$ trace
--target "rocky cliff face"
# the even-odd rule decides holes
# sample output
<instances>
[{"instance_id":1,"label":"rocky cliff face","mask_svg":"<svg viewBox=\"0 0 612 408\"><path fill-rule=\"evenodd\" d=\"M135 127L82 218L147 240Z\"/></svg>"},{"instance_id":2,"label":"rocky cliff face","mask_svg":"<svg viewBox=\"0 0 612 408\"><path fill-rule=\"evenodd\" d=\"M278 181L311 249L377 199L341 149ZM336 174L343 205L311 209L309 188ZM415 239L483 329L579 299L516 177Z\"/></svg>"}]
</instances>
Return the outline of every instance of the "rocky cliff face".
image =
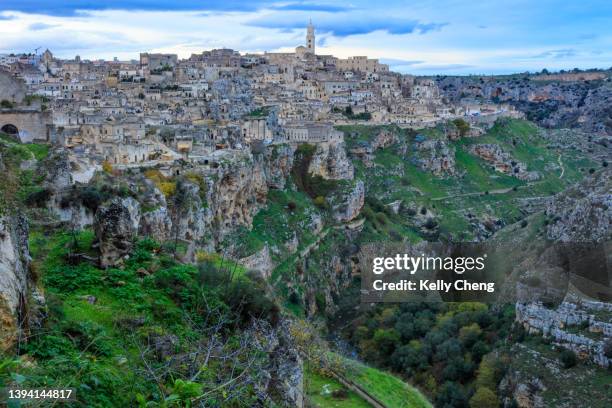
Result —
<instances>
[{"instance_id":1,"label":"rocky cliff face","mask_svg":"<svg viewBox=\"0 0 612 408\"><path fill-rule=\"evenodd\" d=\"M331 200L332 204L332 211L334 219L338 222L348 222L356 218L359 214L364 204L365 194L365 186L363 180L356 180L355 182L335 193Z\"/></svg>"},{"instance_id":2,"label":"rocky cliff face","mask_svg":"<svg viewBox=\"0 0 612 408\"><path fill-rule=\"evenodd\" d=\"M605 321L605 316L612 317L612 304L603 302L583 301L576 303L565 301L556 309L545 308L541 303L517 304L516 309L516 319L529 333L538 334L551 339L557 344L574 351L582 358L590 358L597 364L604 367L612 366L612 358L606 355L604 348L605 344L612 338L612 323ZM580 328L585 333L573 332L576 328Z\"/></svg>"},{"instance_id":3,"label":"rocky cliff face","mask_svg":"<svg viewBox=\"0 0 612 408\"><path fill-rule=\"evenodd\" d=\"M281 189L285 188L286 180L290 173L293 165L294 154L296 149L296 145L281 144L283 145L273 145L266 148L263 154L262 160L261 162L268 187L272 189Z\"/></svg>"},{"instance_id":4,"label":"rocky cliff face","mask_svg":"<svg viewBox=\"0 0 612 408\"><path fill-rule=\"evenodd\" d=\"M13 345L28 326L28 304L31 297L41 304L45 302L43 296L35 287L29 271L30 258L28 244L28 222L23 216L1 216L0 221L0 350L5 350Z\"/></svg>"},{"instance_id":5,"label":"rocky cliff face","mask_svg":"<svg viewBox=\"0 0 612 408\"><path fill-rule=\"evenodd\" d=\"M584 242L609 240L612 236L612 171L605 169L600 172L586 178L584 182L578 184L564 192L554 196L546 208L546 214L553 219L547 229L547 235L549 239L562 242Z\"/></svg>"},{"instance_id":6,"label":"rocky cliff face","mask_svg":"<svg viewBox=\"0 0 612 408\"><path fill-rule=\"evenodd\" d=\"M154 185L150 180L145 180L147 187L142 198L142 212L138 231L139 235L152 237L157 240L162 241L169 239L171 235L172 223L166 198Z\"/></svg>"},{"instance_id":7,"label":"rocky cliff face","mask_svg":"<svg viewBox=\"0 0 612 408\"><path fill-rule=\"evenodd\" d=\"M612 109L607 101L612 97L612 88L609 81L610 71L606 73L582 73L573 77L553 75L547 77L527 75L513 78L501 77L455 77L443 76L435 78L442 95L450 100L457 101L464 97L477 97L510 103L527 114L527 119L534 121L545 127L580 128L588 132L612 135Z\"/></svg>"},{"instance_id":8,"label":"rocky cliff face","mask_svg":"<svg viewBox=\"0 0 612 408\"><path fill-rule=\"evenodd\" d=\"M435 140L429 139L428 140L416 141L415 146L417 153L416 165L424 171L428 171L436 176L449 175L455 175L455 154L454 150L450 148L446 142L442 140Z\"/></svg>"},{"instance_id":9,"label":"rocky cliff face","mask_svg":"<svg viewBox=\"0 0 612 408\"><path fill-rule=\"evenodd\" d=\"M503 151L499 145L495 144L477 144L470 146L470 152L478 156L484 160L492 164L495 170L515 177L521 180L530 181L536 180L540 177L538 173L534 171L527 171L527 166L524 164L512 158L509 153Z\"/></svg>"},{"instance_id":10,"label":"rocky cliff face","mask_svg":"<svg viewBox=\"0 0 612 408\"><path fill-rule=\"evenodd\" d=\"M213 219L213 227L219 241L237 226L251 226L253 217L265 203L268 191L264 169L249 157L244 160L229 166L218 174L218 179L211 188L208 197Z\"/></svg>"},{"instance_id":11,"label":"rocky cliff face","mask_svg":"<svg viewBox=\"0 0 612 408\"><path fill-rule=\"evenodd\" d=\"M96 212L94 226L100 252L100 263L102 267L114 266L121 262L123 258L131 253L138 230L140 219L140 206L137 201L131 198L124 199L120 198L115 198L107 204L100 206Z\"/></svg>"},{"instance_id":12,"label":"rocky cliff face","mask_svg":"<svg viewBox=\"0 0 612 408\"><path fill-rule=\"evenodd\" d=\"M317 176L317 175L329 180L352 180L354 175L354 168L347 156L344 142L329 142L318 144L315 152L312 157L308 170L311 175Z\"/></svg>"}]
</instances>

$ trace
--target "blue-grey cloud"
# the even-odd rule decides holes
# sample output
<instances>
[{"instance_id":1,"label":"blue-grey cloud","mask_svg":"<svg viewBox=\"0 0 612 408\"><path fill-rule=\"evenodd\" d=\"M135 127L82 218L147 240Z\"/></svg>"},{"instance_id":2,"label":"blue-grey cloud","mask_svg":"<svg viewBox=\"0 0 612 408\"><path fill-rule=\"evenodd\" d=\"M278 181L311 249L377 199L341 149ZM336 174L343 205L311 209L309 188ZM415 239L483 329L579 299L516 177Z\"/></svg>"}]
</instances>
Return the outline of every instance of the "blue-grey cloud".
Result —
<instances>
[{"instance_id":1,"label":"blue-grey cloud","mask_svg":"<svg viewBox=\"0 0 612 408\"><path fill-rule=\"evenodd\" d=\"M28 26L28 29L32 31L39 31L57 27L58 25L44 23L42 22L35 22L37 23L33 23Z\"/></svg>"},{"instance_id":2,"label":"blue-grey cloud","mask_svg":"<svg viewBox=\"0 0 612 408\"><path fill-rule=\"evenodd\" d=\"M217 0L210 1L192 0L171 1L163 0L106 0L102 1L80 0L2 0L0 10L9 10L58 16L73 16L78 15L78 11L109 10L113 9L118 10L176 11L204 10L221 11L252 11L260 9L271 3L267 1Z\"/></svg>"},{"instance_id":3,"label":"blue-grey cloud","mask_svg":"<svg viewBox=\"0 0 612 408\"><path fill-rule=\"evenodd\" d=\"M350 10L352 8L347 7L329 4L299 2L276 6L271 7L276 10L300 11L323 12L334 13L346 11Z\"/></svg>"},{"instance_id":4,"label":"blue-grey cloud","mask_svg":"<svg viewBox=\"0 0 612 408\"><path fill-rule=\"evenodd\" d=\"M577 55L576 50L572 49L559 49L557 50L550 50L533 56L533 58L558 59L570 58Z\"/></svg>"},{"instance_id":5,"label":"blue-grey cloud","mask_svg":"<svg viewBox=\"0 0 612 408\"><path fill-rule=\"evenodd\" d=\"M366 34L377 31L382 31L396 35L417 33L422 34L439 30L449 23L425 23L410 19L387 17L381 17L369 15L348 15L340 14L332 16L334 18L323 18L313 21L318 32L329 33L337 37ZM282 30L293 29L303 29L307 23L307 19L303 16L299 15L284 16L280 15L270 15L249 21L247 24L256 27Z\"/></svg>"},{"instance_id":6,"label":"blue-grey cloud","mask_svg":"<svg viewBox=\"0 0 612 408\"><path fill-rule=\"evenodd\" d=\"M425 62L426 61L418 60L408 60L389 58L381 58L379 62L393 66L408 66L412 65L421 64Z\"/></svg>"},{"instance_id":7,"label":"blue-grey cloud","mask_svg":"<svg viewBox=\"0 0 612 408\"><path fill-rule=\"evenodd\" d=\"M419 70L440 71L450 71L463 70L469 68L474 68L474 66L466 64L432 64L434 65L426 64L415 67Z\"/></svg>"}]
</instances>

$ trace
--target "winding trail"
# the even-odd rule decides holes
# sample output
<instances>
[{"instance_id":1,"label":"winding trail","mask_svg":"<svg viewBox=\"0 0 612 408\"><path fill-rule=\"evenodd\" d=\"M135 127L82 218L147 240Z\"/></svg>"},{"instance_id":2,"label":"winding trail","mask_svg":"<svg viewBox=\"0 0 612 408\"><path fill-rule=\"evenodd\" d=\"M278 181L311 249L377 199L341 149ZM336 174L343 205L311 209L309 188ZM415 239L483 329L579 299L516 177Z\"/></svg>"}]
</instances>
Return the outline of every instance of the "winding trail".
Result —
<instances>
[{"instance_id":1,"label":"winding trail","mask_svg":"<svg viewBox=\"0 0 612 408\"><path fill-rule=\"evenodd\" d=\"M563 163L561 159L561 155L559 152L558 161L559 165L561 169L561 172L559 177L560 179L563 178L565 169L563 165Z\"/></svg>"}]
</instances>

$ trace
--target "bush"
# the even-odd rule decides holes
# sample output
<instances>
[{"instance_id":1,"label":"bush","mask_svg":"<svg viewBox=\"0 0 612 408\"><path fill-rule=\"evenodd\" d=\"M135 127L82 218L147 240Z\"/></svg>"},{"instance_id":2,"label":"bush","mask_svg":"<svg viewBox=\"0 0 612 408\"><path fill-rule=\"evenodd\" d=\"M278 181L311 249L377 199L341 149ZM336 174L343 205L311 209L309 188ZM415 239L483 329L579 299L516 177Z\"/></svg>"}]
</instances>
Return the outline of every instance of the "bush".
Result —
<instances>
[{"instance_id":1,"label":"bush","mask_svg":"<svg viewBox=\"0 0 612 408\"><path fill-rule=\"evenodd\" d=\"M488 388L481 387L476 390L476 392L469 401L470 408L495 408L499 407L499 401L496 395L493 391Z\"/></svg>"},{"instance_id":2,"label":"bush","mask_svg":"<svg viewBox=\"0 0 612 408\"><path fill-rule=\"evenodd\" d=\"M241 279L232 283L224 300L239 317L242 324L245 325L253 318L268 320L274 327L278 323L280 315L280 310L276 304L263 294L264 290L261 286L248 279Z\"/></svg>"},{"instance_id":3,"label":"bush","mask_svg":"<svg viewBox=\"0 0 612 408\"><path fill-rule=\"evenodd\" d=\"M604 343L603 349L604 355L608 358L612 358L612 339L607 339Z\"/></svg>"},{"instance_id":4,"label":"bush","mask_svg":"<svg viewBox=\"0 0 612 408\"><path fill-rule=\"evenodd\" d=\"M46 286L60 291L67 292L84 289L101 285L101 279L102 275L101 271L86 263L82 263L75 266L61 265L51 268L44 274L44 282Z\"/></svg>"},{"instance_id":5,"label":"bush","mask_svg":"<svg viewBox=\"0 0 612 408\"><path fill-rule=\"evenodd\" d=\"M160 182L158 186L161 192L163 193L166 198L170 197L174 195L176 191L176 183L174 182Z\"/></svg>"},{"instance_id":6,"label":"bush","mask_svg":"<svg viewBox=\"0 0 612 408\"><path fill-rule=\"evenodd\" d=\"M377 222L381 225L385 225L387 222L387 218L385 214L381 212L380 212L376 214L376 218Z\"/></svg>"},{"instance_id":7,"label":"bush","mask_svg":"<svg viewBox=\"0 0 612 408\"><path fill-rule=\"evenodd\" d=\"M339 399L343 400L347 398L348 398L348 391L344 388L339 388L341 389L334 390L332 393L332 397L335 399Z\"/></svg>"},{"instance_id":8,"label":"bush","mask_svg":"<svg viewBox=\"0 0 612 408\"><path fill-rule=\"evenodd\" d=\"M51 195L51 191L48 189L42 189L29 193L25 200L27 205L32 206L40 207L44 207Z\"/></svg>"},{"instance_id":9,"label":"bush","mask_svg":"<svg viewBox=\"0 0 612 408\"><path fill-rule=\"evenodd\" d=\"M287 207L292 213L297 207L296 203L292 201L290 201L289 203L288 201Z\"/></svg>"},{"instance_id":10,"label":"bush","mask_svg":"<svg viewBox=\"0 0 612 408\"><path fill-rule=\"evenodd\" d=\"M111 174L113 170L113 166L112 165L109 161L105 160L102 164L102 167L103 171L109 174Z\"/></svg>"},{"instance_id":11,"label":"bush","mask_svg":"<svg viewBox=\"0 0 612 408\"><path fill-rule=\"evenodd\" d=\"M561 352L560 357L560 359L562 364L565 369L571 368L577 364L577 359L576 354L571 350L565 349Z\"/></svg>"},{"instance_id":12,"label":"bush","mask_svg":"<svg viewBox=\"0 0 612 408\"><path fill-rule=\"evenodd\" d=\"M525 228L528 224L528 221L524 219L525 220L522 220L520 224L521 228Z\"/></svg>"},{"instance_id":13,"label":"bush","mask_svg":"<svg viewBox=\"0 0 612 408\"><path fill-rule=\"evenodd\" d=\"M324 197L322 196L317 196L313 201L314 204L320 208L325 208L326 206L326 201Z\"/></svg>"},{"instance_id":14,"label":"bush","mask_svg":"<svg viewBox=\"0 0 612 408\"><path fill-rule=\"evenodd\" d=\"M458 129L460 133L460 136L464 136L468 133L470 129L470 125L464 120L460 118L453 120L453 122Z\"/></svg>"},{"instance_id":15,"label":"bush","mask_svg":"<svg viewBox=\"0 0 612 408\"><path fill-rule=\"evenodd\" d=\"M93 212L95 212L103 200L102 194L97 188L93 187L87 187L80 191L79 197L84 206Z\"/></svg>"}]
</instances>

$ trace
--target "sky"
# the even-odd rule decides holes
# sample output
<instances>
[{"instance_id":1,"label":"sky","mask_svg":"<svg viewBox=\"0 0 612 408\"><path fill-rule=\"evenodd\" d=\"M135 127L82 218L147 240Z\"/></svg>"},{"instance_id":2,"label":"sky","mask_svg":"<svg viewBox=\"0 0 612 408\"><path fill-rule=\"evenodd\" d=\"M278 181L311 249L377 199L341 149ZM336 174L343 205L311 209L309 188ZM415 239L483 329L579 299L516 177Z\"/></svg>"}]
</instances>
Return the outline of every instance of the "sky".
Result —
<instances>
[{"instance_id":1,"label":"sky","mask_svg":"<svg viewBox=\"0 0 612 408\"><path fill-rule=\"evenodd\" d=\"M78 54L84 59L137 59L140 52L170 52L185 58L208 49L226 47L244 52L289 51L305 43L305 28L311 18L316 30L317 53L343 57L363 55L379 59L396 71L421 75L444 74L500 74L530 71L612 67L612 0L469 0L405 1L391 0L317 1L159 0L53 0L0 0L0 53L42 51L48 48L59 58L71 58Z\"/></svg>"}]
</instances>

